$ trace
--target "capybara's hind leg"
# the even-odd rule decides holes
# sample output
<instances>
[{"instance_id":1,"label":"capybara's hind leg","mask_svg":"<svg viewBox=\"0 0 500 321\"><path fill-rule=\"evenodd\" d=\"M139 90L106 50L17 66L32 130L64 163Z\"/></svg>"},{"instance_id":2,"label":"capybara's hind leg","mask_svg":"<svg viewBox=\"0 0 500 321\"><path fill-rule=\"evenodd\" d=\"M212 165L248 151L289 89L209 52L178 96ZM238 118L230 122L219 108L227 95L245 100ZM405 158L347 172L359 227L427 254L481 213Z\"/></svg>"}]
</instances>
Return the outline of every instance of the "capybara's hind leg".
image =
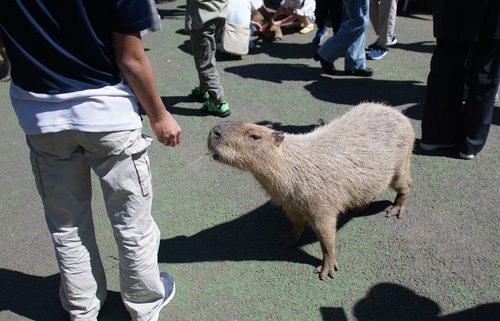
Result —
<instances>
[{"instance_id":1,"label":"capybara's hind leg","mask_svg":"<svg viewBox=\"0 0 500 321\"><path fill-rule=\"evenodd\" d=\"M391 187L395 190L397 194L395 199L392 205L386 208L386 217L396 216L399 218L405 214L406 208L405 206L407 202L409 195L412 181L410 176L409 157L406 163L394 177L391 183Z\"/></svg>"},{"instance_id":2,"label":"capybara's hind leg","mask_svg":"<svg viewBox=\"0 0 500 321\"><path fill-rule=\"evenodd\" d=\"M292 225L292 231L288 234L283 236L277 243L281 244L285 247L289 247L296 243L299 239L302 234L306 224L306 220L304 216L300 213L292 210L288 210L287 213Z\"/></svg>"}]
</instances>

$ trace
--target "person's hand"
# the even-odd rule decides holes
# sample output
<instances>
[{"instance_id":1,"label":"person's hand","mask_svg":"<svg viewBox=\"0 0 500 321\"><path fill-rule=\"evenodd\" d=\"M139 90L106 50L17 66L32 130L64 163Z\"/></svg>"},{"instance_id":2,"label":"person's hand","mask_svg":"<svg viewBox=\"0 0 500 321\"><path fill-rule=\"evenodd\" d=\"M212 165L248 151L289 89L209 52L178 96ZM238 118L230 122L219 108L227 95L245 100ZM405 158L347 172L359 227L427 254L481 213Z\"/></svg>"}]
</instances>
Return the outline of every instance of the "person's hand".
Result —
<instances>
[{"instance_id":1,"label":"person's hand","mask_svg":"<svg viewBox=\"0 0 500 321\"><path fill-rule=\"evenodd\" d=\"M281 24L281 20L275 21L277 20L272 20L272 24L276 26L280 26Z\"/></svg>"},{"instance_id":2,"label":"person's hand","mask_svg":"<svg viewBox=\"0 0 500 321\"><path fill-rule=\"evenodd\" d=\"M252 21L252 23L259 32L262 32L263 28L263 27L260 23Z\"/></svg>"},{"instance_id":3,"label":"person's hand","mask_svg":"<svg viewBox=\"0 0 500 321\"><path fill-rule=\"evenodd\" d=\"M169 112L165 110L165 112L157 116L153 117L149 117L150 122L152 130L159 142L166 146L174 147L181 142L182 137L182 133L181 128L173 117Z\"/></svg>"}]
</instances>

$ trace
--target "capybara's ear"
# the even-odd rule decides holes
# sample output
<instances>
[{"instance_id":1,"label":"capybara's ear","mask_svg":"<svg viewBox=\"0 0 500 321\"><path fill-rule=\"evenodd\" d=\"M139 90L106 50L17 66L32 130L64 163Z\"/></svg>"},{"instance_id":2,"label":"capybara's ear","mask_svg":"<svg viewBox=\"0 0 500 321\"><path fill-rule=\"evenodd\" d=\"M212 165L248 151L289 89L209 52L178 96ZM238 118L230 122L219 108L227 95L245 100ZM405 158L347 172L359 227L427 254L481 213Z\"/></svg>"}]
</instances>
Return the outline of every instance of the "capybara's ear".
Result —
<instances>
[{"instance_id":1,"label":"capybara's ear","mask_svg":"<svg viewBox=\"0 0 500 321\"><path fill-rule=\"evenodd\" d=\"M284 139L285 138L284 133L285 132L279 131L274 131L272 135L276 144L276 146L280 146Z\"/></svg>"}]
</instances>

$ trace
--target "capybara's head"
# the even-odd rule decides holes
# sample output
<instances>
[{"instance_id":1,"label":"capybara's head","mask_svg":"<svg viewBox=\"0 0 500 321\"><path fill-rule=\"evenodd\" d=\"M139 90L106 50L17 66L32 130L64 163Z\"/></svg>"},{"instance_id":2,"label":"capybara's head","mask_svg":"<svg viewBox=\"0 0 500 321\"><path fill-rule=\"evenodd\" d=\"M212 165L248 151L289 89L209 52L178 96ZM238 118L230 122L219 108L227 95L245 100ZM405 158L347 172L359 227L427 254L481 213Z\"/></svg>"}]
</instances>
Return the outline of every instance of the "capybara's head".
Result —
<instances>
[{"instance_id":1,"label":"capybara's head","mask_svg":"<svg viewBox=\"0 0 500 321\"><path fill-rule=\"evenodd\" d=\"M285 137L283 132L274 130L268 127L246 122L222 122L215 125L209 133L207 145L209 150L213 155L214 159L221 162L238 168L243 170L254 171L256 165L258 166L262 163L269 162L279 154L279 149Z\"/></svg>"}]
</instances>

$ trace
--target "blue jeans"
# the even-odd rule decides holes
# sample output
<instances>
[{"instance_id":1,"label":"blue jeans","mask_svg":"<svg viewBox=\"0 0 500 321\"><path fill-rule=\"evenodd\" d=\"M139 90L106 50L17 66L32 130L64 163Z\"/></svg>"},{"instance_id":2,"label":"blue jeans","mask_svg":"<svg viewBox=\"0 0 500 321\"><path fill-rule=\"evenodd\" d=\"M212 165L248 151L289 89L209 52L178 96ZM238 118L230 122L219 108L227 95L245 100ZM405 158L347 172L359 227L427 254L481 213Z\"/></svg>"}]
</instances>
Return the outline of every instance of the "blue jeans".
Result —
<instances>
[{"instance_id":1,"label":"blue jeans","mask_svg":"<svg viewBox=\"0 0 500 321\"><path fill-rule=\"evenodd\" d=\"M336 34L328 39L318 50L318 54L325 60L329 62L333 62L340 57L345 54L345 70L356 70L366 68L366 58L364 49L366 32L369 22L369 0L343 0L345 13L344 20Z\"/></svg>"}]
</instances>

